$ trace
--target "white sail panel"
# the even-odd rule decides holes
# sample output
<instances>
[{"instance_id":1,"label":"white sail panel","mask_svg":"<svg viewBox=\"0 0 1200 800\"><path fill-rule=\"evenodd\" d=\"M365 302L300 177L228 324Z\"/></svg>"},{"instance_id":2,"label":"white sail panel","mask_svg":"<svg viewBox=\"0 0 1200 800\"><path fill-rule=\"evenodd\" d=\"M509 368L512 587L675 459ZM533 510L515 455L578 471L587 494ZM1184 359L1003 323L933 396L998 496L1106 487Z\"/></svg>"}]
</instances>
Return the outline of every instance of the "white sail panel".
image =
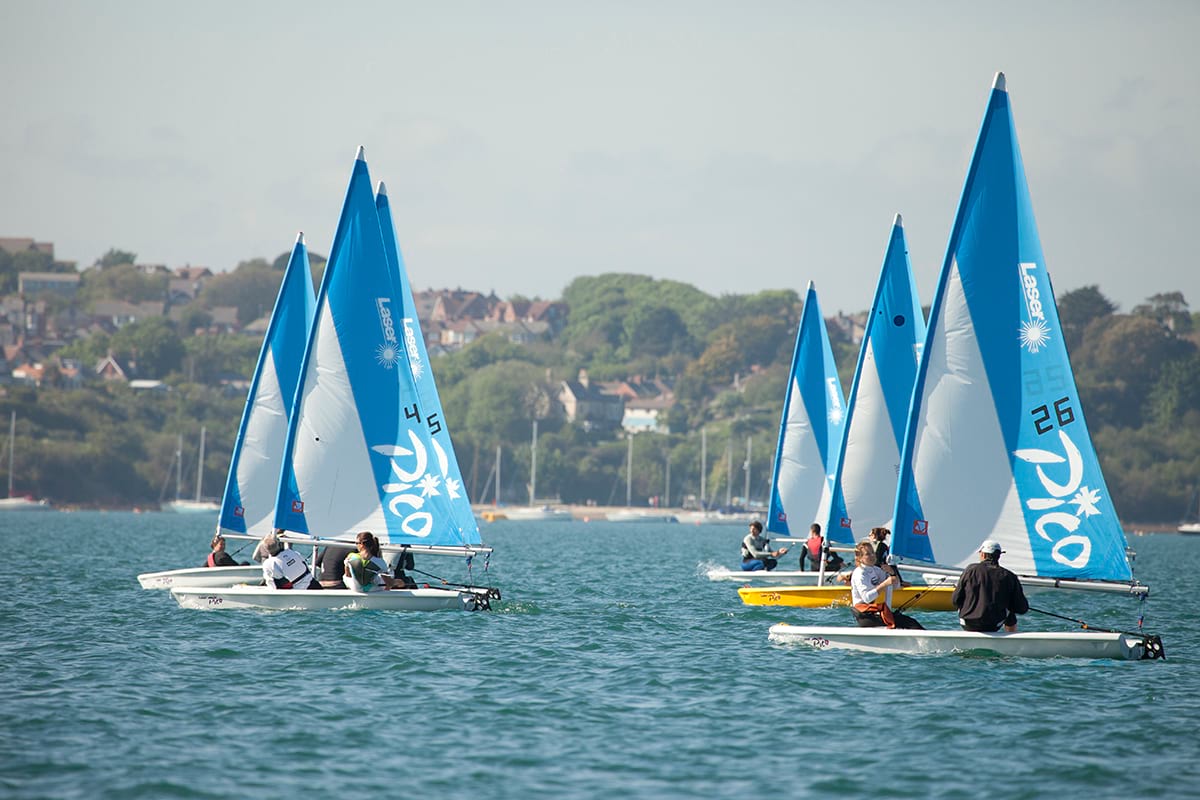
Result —
<instances>
[{"instance_id":1,"label":"white sail panel","mask_svg":"<svg viewBox=\"0 0 1200 800\"><path fill-rule=\"evenodd\" d=\"M866 338L863 345L865 349L856 393L852 397L851 419L848 423L840 483L848 517L858 539L872 527L883 526L891 529L894 510L895 489L900 454L893 426L885 400L885 391L880 379L870 338Z\"/></svg>"},{"instance_id":2,"label":"white sail panel","mask_svg":"<svg viewBox=\"0 0 1200 800\"><path fill-rule=\"evenodd\" d=\"M315 536L352 539L358 530L370 530L378 535L386 529L376 479L351 389L336 325L327 305L320 309L312 346L315 353L303 378L303 394L297 410L298 423L291 461L307 527L305 532Z\"/></svg>"},{"instance_id":3,"label":"white sail panel","mask_svg":"<svg viewBox=\"0 0 1200 800\"><path fill-rule=\"evenodd\" d=\"M828 514L827 478L824 463L803 398L800 387L793 385L779 457L779 463L776 481L776 490L783 509L788 510L790 515L805 520L804 512L810 509L814 519L824 519Z\"/></svg>"},{"instance_id":4,"label":"white sail panel","mask_svg":"<svg viewBox=\"0 0 1200 800\"><path fill-rule=\"evenodd\" d=\"M265 536L273 529L274 506L281 456L286 443L287 415L276 369L274 352L269 349L267 357L263 360L253 411L248 420L241 442L242 446L237 466L237 482L241 498L255 498L256 502L244 502L242 514L247 534Z\"/></svg>"},{"instance_id":5,"label":"white sail panel","mask_svg":"<svg viewBox=\"0 0 1200 800\"><path fill-rule=\"evenodd\" d=\"M922 516L915 516L904 534L916 541L905 549L907 554L944 565L965 565L978 559L977 550L984 538L998 539L1005 550L1005 565L1033 564L1004 440L958 270L952 268L941 307L941 324L931 329L925 344L929 364L919 406L926 411L916 421L911 485L919 497ZM923 539L927 546L924 554L918 545Z\"/></svg>"}]
</instances>

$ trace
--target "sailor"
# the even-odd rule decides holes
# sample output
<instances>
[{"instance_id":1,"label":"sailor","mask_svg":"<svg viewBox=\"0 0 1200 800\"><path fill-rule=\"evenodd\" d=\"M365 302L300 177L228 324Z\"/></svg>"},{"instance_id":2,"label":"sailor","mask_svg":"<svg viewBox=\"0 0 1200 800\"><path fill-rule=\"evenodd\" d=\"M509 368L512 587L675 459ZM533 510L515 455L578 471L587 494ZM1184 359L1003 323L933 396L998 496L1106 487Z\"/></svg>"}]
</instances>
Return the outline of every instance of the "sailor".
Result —
<instances>
[{"instance_id":1,"label":"sailor","mask_svg":"<svg viewBox=\"0 0 1200 800\"><path fill-rule=\"evenodd\" d=\"M750 531L744 538L741 545L742 555L742 570L746 571L771 570L777 566L777 559L788 552L788 548L784 547L773 551L769 549L769 539L761 536L763 528L762 523L756 520L749 524Z\"/></svg>"},{"instance_id":2,"label":"sailor","mask_svg":"<svg viewBox=\"0 0 1200 800\"><path fill-rule=\"evenodd\" d=\"M959 611L960 625L967 631L996 632L1003 625L1005 631L1014 633L1017 629L1017 614L1028 613L1029 606L1019 579L1014 573L998 564L1000 556L1003 552L997 540L984 540L979 549L979 561L965 568L961 574L952 595L952 602Z\"/></svg>"},{"instance_id":3,"label":"sailor","mask_svg":"<svg viewBox=\"0 0 1200 800\"><path fill-rule=\"evenodd\" d=\"M393 587L393 581L388 572L388 565L382 558L378 540L370 531L360 531L356 537L357 551L347 556L344 562L343 580L348 588L357 592L367 592Z\"/></svg>"},{"instance_id":4,"label":"sailor","mask_svg":"<svg viewBox=\"0 0 1200 800\"><path fill-rule=\"evenodd\" d=\"M226 551L226 542L224 537L220 533L216 533L210 543L211 551L207 558L205 566L210 567L243 566L246 564L240 564L229 555Z\"/></svg>"},{"instance_id":5,"label":"sailor","mask_svg":"<svg viewBox=\"0 0 1200 800\"><path fill-rule=\"evenodd\" d=\"M869 537L875 548L875 564L883 569L891 575L899 577L898 570L893 566L888 563L888 557L890 553L890 548L886 540L890 534L890 530L885 527L876 527L871 529Z\"/></svg>"},{"instance_id":6,"label":"sailor","mask_svg":"<svg viewBox=\"0 0 1200 800\"><path fill-rule=\"evenodd\" d=\"M417 588L417 582L406 572L415 568L414 556L409 549L404 548L397 556L393 564L393 588Z\"/></svg>"},{"instance_id":7,"label":"sailor","mask_svg":"<svg viewBox=\"0 0 1200 800\"><path fill-rule=\"evenodd\" d=\"M346 557L355 551L355 547L349 546L330 545L321 548L317 555L314 564L318 571L320 582L323 588L338 589L343 589L347 588L343 580L344 564Z\"/></svg>"},{"instance_id":8,"label":"sailor","mask_svg":"<svg viewBox=\"0 0 1200 800\"><path fill-rule=\"evenodd\" d=\"M278 536L278 531L264 537L262 544L268 555L262 563L264 582L269 588L282 589L322 589L321 585L313 576L300 554L285 545Z\"/></svg>"},{"instance_id":9,"label":"sailor","mask_svg":"<svg viewBox=\"0 0 1200 800\"><path fill-rule=\"evenodd\" d=\"M857 625L861 627L879 627L915 629L923 629L923 625L911 617L890 608L893 588L901 585L900 578L889 575L880 567L875 564L875 544L866 539L855 546L855 568L851 577L852 611Z\"/></svg>"},{"instance_id":10,"label":"sailor","mask_svg":"<svg viewBox=\"0 0 1200 800\"><path fill-rule=\"evenodd\" d=\"M813 571L820 571L821 553L824 543L820 524L814 522L810 527L810 535L800 553L799 564L800 570L805 570L806 558L810 564L809 569Z\"/></svg>"}]
</instances>

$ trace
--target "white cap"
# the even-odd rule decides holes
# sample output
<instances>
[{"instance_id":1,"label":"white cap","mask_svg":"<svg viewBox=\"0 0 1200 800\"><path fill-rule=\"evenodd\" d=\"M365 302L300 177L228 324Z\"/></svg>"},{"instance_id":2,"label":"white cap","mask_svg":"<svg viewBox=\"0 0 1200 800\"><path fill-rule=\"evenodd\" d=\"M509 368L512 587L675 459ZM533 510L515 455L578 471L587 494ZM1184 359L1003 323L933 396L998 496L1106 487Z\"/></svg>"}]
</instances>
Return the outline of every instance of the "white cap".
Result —
<instances>
[{"instance_id":1,"label":"white cap","mask_svg":"<svg viewBox=\"0 0 1200 800\"><path fill-rule=\"evenodd\" d=\"M994 540L988 539L982 543L979 549L979 553L992 554L999 554L1004 552L1001 548L1000 543Z\"/></svg>"}]
</instances>

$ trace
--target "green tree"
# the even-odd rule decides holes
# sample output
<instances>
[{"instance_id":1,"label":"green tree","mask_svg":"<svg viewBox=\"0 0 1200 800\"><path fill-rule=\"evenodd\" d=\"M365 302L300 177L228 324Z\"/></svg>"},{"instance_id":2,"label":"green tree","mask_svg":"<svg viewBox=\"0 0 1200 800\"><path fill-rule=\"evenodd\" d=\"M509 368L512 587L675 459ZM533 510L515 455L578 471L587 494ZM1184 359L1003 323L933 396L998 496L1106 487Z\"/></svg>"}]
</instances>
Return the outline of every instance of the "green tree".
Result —
<instances>
[{"instance_id":1,"label":"green tree","mask_svg":"<svg viewBox=\"0 0 1200 800\"><path fill-rule=\"evenodd\" d=\"M237 316L239 324L245 325L271 312L282 280L282 274L262 258L240 263L234 271L218 275L206 282L199 299L204 307L231 306L238 308Z\"/></svg>"},{"instance_id":2,"label":"green tree","mask_svg":"<svg viewBox=\"0 0 1200 800\"><path fill-rule=\"evenodd\" d=\"M99 300L118 300L133 303L164 300L169 280L169 275L162 273L147 275L132 264L127 263L110 266L102 270L93 270L83 273L81 280L80 301L86 305Z\"/></svg>"},{"instance_id":3,"label":"green tree","mask_svg":"<svg viewBox=\"0 0 1200 800\"><path fill-rule=\"evenodd\" d=\"M1057 301L1059 319L1068 349L1073 351L1080 345L1085 331L1094 320L1110 316L1116 312L1116 306L1101 293L1098 286L1092 285L1067 292Z\"/></svg>"},{"instance_id":4,"label":"green tree","mask_svg":"<svg viewBox=\"0 0 1200 800\"><path fill-rule=\"evenodd\" d=\"M136 362L138 377L161 378L174 371L179 371L186 351L180 338L165 318L151 318L122 327L112 337L111 344L114 354Z\"/></svg>"},{"instance_id":5,"label":"green tree","mask_svg":"<svg viewBox=\"0 0 1200 800\"><path fill-rule=\"evenodd\" d=\"M136 263L137 255L134 253L113 248L111 248L95 262L95 266L102 270L121 265L132 265Z\"/></svg>"}]
</instances>

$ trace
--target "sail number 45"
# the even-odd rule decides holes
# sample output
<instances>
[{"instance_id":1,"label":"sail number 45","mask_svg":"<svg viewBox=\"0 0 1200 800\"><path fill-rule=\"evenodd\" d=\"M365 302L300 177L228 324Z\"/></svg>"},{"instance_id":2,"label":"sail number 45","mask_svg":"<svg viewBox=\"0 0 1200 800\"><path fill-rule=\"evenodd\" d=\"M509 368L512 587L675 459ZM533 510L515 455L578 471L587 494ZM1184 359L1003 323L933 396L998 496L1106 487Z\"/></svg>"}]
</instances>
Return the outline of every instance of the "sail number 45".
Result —
<instances>
[{"instance_id":1,"label":"sail number 45","mask_svg":"<svg viewBox=\"0 0 1200 800\"><path fill-rule=\"evenodd\" d=\"M1055 427L1052 416L1056 419L1058 428L1064 427L1075 420L1073 409L1069 404L1070 397L1063 397L1055 401L1052 405L1044 404L1030 411L1034 418L1036 432L1040 435L1050 432Z\"/></svg>"}]
</instances>

